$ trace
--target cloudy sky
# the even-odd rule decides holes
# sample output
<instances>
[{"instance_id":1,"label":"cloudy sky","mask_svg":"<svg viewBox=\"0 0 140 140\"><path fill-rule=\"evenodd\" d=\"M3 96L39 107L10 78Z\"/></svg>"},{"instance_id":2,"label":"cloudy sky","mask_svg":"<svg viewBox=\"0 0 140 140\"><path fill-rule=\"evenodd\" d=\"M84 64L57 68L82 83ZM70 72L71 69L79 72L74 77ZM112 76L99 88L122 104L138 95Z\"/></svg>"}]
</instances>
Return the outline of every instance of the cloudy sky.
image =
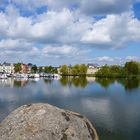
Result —
<instances>
[{"instance_id":1,"label":"cloudy sky","mask_svg":"<svg viewBox=\"0 0 140 140\"><path fill-rule=\"evenodd\" d=\"M107 64L121 63L122 65L125 61L134 60L140 61L140 0L0 0L0 62L6 61L9 62L22 62L26 63L30 62L39 65L50 65L57 66L63 64L90 63Z\"/></svg>"}]
</instances>

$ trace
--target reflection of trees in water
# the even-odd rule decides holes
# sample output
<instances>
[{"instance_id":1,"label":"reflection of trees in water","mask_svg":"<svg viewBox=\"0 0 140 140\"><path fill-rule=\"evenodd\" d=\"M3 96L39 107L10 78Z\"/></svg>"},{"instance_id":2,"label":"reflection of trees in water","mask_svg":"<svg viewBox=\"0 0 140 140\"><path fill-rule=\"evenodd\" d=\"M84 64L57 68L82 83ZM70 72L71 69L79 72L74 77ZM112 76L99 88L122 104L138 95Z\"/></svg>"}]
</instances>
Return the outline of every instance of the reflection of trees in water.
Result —
<instances>
[{"instance_id":1,"label":"reflection of trees in water","mask_svg":"<svg viewBox=\"0 0 140 140\"><path fill-rule=\"evenodd\" d=\"M110 84L114 83L116 81L117 80L113 78L97 78L94 80L102 86L102 87L107 88L111 85Z\"/></svg>"},{"instance_id":2,"label":"reflection of trees in water","mask_svg":"<svg viewBox=\"0 0 140 140\"><path fill-rule=\"evenodd\" d=\"M68 76L64 76L62 77L61 77L60 81L59 79L60 83L64 86L67 86L70 82L69 78L70 79Z\"/></svg>"},{"instance_id":3,"label":"reflection of trees in water","mask_svg":"<svg viewBox=\"0 0 140 140\"><path fill-rule=\"evenodd\" d=\"M64 76L60 79L60 83L64 86L70 85L68 86L74 85L76 87L82 87L83 88L87 86L88 82L86 78L87 77L72 77Z\"/></svg>"},{"instance_id":4,"label":"reflection of trees in water","mask_svg":"<svg viewBox=\"0 0 140 140\"><path fill-rule=\"evenodd\" d=\"M51 79L44 79L44 81L46 84L50 84L54 81Z\"/></svg>"},{"instance_id":5,"label":"reflection of trees in water","mask_svg":"<svg viewBox=\"0 0 140 140\"><path fill-rule=\"evenodd\" d=\"M101 86L106 88L110 86L110 84L112 84L116 81L124 86L126 90L129 90L137 88L140 86L140 78L122 78L118 79L112 78L96 78L96 80L95 81L101 85Z\"/></svg>"},{"instance_id":6,"label":"reflection of trees in water","mask_svg":"<svg viewBox=\"0 0 140 140\"><path fill-rule=\"evenodd\" d=\"M125 88L127 90L131 90L139 87L140 85L140 78L127 78L123 79L118 79L118 82L122 84Z\"/></svg>"},{"instance_id":7,"label":"reflection of trees in water","mask_svg":"<svg viewBox=\"0 0 140 140\"><path fill-rule=\"evenodd\" d=\"M72 80L72 84L76 87L82 87L83 88L87 86L88 82L86 78L87 77L73 77Z\"/></svg>"},{"instance_id":8,"label":"reflection of trees in water","mask_svg":"<svg viewBox=\"0 0 140 140\"><path fill-rule=\"evenodd\" d=\"M28 80L21 80L23 81L19 80L14 80L14 86L17 87L23 87L27 85L28 84Z\"/></svg>"}]
</instances>

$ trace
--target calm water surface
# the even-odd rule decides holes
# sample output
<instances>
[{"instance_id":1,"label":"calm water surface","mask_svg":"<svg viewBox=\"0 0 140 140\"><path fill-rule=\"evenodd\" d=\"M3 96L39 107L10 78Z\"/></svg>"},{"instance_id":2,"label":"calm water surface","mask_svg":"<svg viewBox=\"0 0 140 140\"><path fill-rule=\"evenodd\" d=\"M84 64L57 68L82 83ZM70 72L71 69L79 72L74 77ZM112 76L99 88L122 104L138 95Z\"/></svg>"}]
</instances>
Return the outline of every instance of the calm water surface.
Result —
<instances>
[{"instance_id":1,"label":"calm water surface","mask_svg":"<svg viewBox=\"0 0 140 140\"><path fill-rule=\"evenodd\" d=\"M100 140L140 140L140 83L140 79L116 79L118 80L110 79L106 79L84 78L71 78L66 77L59 80L44 79L16 80L12 79L0 80L0 122L12 111L18 107L25 104L34 103L41 103L39 102L48 103L63 108L78 112L88 117L93 124L96 128L100 138Z\"/></svg>"}]
</instances>

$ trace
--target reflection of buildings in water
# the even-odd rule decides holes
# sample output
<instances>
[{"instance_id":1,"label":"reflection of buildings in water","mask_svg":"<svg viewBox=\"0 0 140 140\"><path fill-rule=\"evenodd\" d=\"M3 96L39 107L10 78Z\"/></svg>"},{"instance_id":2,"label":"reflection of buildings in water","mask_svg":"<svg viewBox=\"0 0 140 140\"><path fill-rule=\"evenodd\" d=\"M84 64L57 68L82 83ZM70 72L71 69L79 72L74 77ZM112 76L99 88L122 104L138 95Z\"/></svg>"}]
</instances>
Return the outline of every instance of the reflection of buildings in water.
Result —
<instances>
[{"instance_id":1,"label":"reflection of buildings in water","mask_svg":"<svg viewBox=\"0 0 140 140\"><path fill-rule=\"evenodd\" d=\"M0 87L14 87L14 80L10 78L6 79L0 79Z\"/></svg>"},{"instance_id":2,"label":"reflection of buildings in water","mask_svg":"<svg viewBox=\"0 0 140 140\"><path fill-rule=\"evenodd\" d=\"M25 81L21 81L21 87L26 86L28 82L28 80L23 80Z\"/></svg>"},{"instance_id":3,"label":"reflection of buildings in water","mask_svg":"<svg viewBox=\"0 0 140 140\"><path fill-rule=\"evenodd\" d=\"M86 77L87 81L90 82L95 82L95 79L97 78L93 77Z\"/></svg>"},{"instance_id":4,"label":"reflection of buildings in water","mask_svg":"<svg viewBox=\"0 0 140 140\"><path fill-rule=\"evenodd\" d=\"M21 80L17 80L10 78L6 79L0 79L0 87L14 87L15 86L22 87L26 85L27 85L28 81L29 80L24 79L24 80L19 79Z\"/></svg>"},{"instance_id":5,"label":"reflection of buildings in water","mask_svg":"<svg viewBox=\"0 0 140 140\"><path fill-rule=\"evenodd\" d=\"M23 87L27 85L28 81L29 80L24 79L22 80L14 80L14 86L19 87Z\"/></svg>"}]
</instances>

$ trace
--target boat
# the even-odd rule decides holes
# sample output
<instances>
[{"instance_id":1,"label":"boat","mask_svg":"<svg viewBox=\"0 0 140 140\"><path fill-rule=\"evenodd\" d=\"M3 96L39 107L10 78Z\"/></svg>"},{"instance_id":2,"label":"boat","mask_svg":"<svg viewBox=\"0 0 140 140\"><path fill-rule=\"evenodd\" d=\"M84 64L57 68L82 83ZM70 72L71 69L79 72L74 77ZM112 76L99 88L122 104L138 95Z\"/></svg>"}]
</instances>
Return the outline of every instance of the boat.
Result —
<instances>
[{"instance_id":1,"label":"boat","mask_svg":"<svg viewBox=\"0 0 140 140\"><path fill-rule=\"evenodd\" d=\"M16 74L15 77L18 78L28 78L28 75L26 74Z\"/></svg>"},{"instance_id":2,"label":"boat","mask_svg":"<svg viewBox=\"0 0 140 140\"><path fill-rule=\"evenodd\" d=\"M1 74L0 77L0 79L7 79L8 78L6 74Z\"/></svg>"},{"instance_id":3,"label":"boat","mask_svg":"<svg viewBox=\"0 0 140 140\"><path fill-rule=\"evenodd\" d=\"M39 78L41 76L38 74L34 74L34 78Z\"/></svg>"},{"instance_id":4,"label":"boat","mask_svg":"<svg viewBox=\"0 0 140 140\"><path fill-rule=\"evenodd\" d=\"M53 78L59 79L60 77L60 75L58 74L53 74Z\"/></svg>"}]
</instances>

